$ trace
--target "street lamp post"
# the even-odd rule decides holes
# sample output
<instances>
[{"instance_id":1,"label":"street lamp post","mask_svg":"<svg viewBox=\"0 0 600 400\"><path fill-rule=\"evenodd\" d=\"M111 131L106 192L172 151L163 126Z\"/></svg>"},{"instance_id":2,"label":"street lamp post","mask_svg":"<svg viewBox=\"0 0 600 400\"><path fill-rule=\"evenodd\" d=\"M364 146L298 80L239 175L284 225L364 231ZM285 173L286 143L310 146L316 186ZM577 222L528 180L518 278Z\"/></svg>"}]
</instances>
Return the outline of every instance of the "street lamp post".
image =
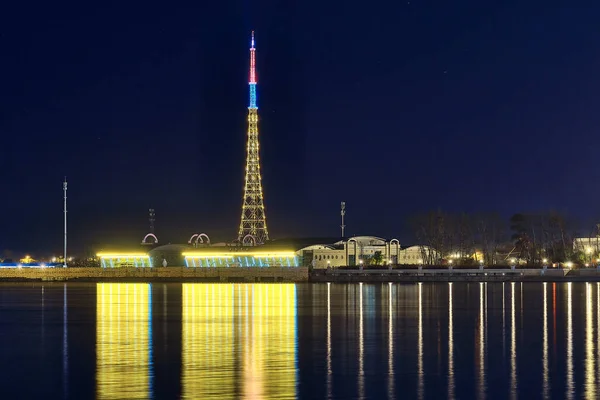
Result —
<instances>
[{"instance_id":1,"label":"street lamp post","mask_svg":"<svg viewBox=\"0 0 600 400\"><path fill-rule=\"evenodd\" d=\"M63 258L64 256L63 267L66 268L67 266L67 183L66 176L63 183L64 205L64 210L63 208L64 214L64 251Z\"/></svg>"}]
</instances>

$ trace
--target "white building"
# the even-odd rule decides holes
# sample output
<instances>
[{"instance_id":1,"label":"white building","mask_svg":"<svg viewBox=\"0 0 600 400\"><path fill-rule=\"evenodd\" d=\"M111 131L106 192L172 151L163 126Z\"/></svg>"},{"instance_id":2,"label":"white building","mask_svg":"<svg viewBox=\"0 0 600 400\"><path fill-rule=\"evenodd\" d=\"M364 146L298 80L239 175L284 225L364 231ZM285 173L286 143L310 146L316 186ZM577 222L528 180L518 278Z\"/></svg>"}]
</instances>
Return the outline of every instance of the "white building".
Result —
<instances>
[{"instance_id":1,"label":"white building","mask_svg":"<svg viewBox=\"0 0 600 400\"><path fill-rule=\"evenodd\" d=\"M303 265L311 265L315 268L320 268L362 265L366 266L375 264L382 265L404 265L409 264L416 265L423 264L423 258L433 254L427 246L413 246L402 249L398 240L394 239L387 241L382 238L371 236L358 236L330 244L314 244L298 250L296 254L304 259Z\"/></svg>"},{"instance_id":2,"label":"white building","mask_svg":"<svg viewBox=\"0 0 600 400\"><path fill-rule=\"evenodd\" d=\"M591 237L587 238L575 238L573 241L573 251L580 251L587 252L591 251L597 254L600 250L600 237Z\"/></svg>"}]
</instances>

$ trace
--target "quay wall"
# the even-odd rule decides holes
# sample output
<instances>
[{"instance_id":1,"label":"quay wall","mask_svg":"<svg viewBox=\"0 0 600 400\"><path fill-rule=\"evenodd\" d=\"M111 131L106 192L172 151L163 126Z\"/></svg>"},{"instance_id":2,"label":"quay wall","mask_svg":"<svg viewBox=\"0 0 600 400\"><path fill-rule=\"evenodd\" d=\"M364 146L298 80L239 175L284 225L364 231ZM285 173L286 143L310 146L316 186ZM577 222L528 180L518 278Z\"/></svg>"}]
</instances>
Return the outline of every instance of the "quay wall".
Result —
<instances>
[{"instance_id":1,"label":"quay wall","mask_svg":"<svg viewBox=\"0 0 600 400\"><path fill-rule=\"evenodd\" d=\"M0 268L0 282L5 281L121 281L125 282L140 281L205 282L303 282L308 281L308 267L282 267L206 268L167 267L155 267L153 268L23 268Z\"/></svg>"}]
</instances>

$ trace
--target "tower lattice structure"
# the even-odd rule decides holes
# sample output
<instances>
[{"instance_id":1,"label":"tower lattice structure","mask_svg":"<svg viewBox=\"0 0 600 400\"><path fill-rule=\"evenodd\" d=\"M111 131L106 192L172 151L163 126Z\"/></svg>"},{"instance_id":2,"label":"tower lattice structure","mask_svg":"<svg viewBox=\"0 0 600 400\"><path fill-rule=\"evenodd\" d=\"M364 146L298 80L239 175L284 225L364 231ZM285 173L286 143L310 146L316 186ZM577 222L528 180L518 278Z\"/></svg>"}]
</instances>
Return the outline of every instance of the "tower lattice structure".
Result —
<instances>
[{"instance_id":1,"label":"tower lattice structure","mask_svg":"<svg viewBox=\"0 0 600 400\"><path fill-rule=\"evenodd\" d=\"M254 31L252 32L250 52L249 93L248 120L247 145L245 176L245 183L241 219L238 236L240 242L249 242L248 234L252 236L256 244L261 244L269 239L266 220L263 191L262 186L262 179L260 169L260 154L258 123L258 113L256 89L257 82L256 75L256 68Z\"/></svg>"}]
</instances>

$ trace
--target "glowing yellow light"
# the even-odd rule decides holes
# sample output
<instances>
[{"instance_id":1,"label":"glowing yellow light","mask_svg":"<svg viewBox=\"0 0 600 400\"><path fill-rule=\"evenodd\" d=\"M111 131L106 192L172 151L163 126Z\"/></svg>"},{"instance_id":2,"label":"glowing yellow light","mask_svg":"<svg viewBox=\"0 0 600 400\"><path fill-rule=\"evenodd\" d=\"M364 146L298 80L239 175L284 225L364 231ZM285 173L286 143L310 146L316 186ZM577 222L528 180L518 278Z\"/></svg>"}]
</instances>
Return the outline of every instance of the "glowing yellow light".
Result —
<instances>
[{"instance_id":1,"label":"glowing yellow light","mask_svg":"<svg viewBox=\"0 0 600 400\"><path fill-rule=\"evenodd\" d=\"M149 258L149 255L146 253L99 253L98 252L97 257L104 258Z\"/></svg>"},{"instance_id":2,"label":"glowing yellow light","mask_svg":"<svg viewBox=\"0 0 600 400\"><path fill-rule=\"evenodd\" d=\"M97 366L96 370L97 396L104 399L144 398L150 397L150 363L151 334L150 319L151 314L150 291L150 284L112 284L102 283L97 285L97 304L96 308L97 318L96 324L97 330L96 341Z\"/></svg>"},{"instance_id":3,"label":"glowing yellow light","mask_svg":"<svg viewBox=\"0 0 600 400\"><path fill-rule=\"evenodd\" d=\"M198 258L211 257L232 258L240 256L265 257L294 257L296 256L295 252L291 251L285 251L281 252L235 252L219 253L197 252L184 252L183 255L185 257Z\"/></svg>"}]
</instances>

